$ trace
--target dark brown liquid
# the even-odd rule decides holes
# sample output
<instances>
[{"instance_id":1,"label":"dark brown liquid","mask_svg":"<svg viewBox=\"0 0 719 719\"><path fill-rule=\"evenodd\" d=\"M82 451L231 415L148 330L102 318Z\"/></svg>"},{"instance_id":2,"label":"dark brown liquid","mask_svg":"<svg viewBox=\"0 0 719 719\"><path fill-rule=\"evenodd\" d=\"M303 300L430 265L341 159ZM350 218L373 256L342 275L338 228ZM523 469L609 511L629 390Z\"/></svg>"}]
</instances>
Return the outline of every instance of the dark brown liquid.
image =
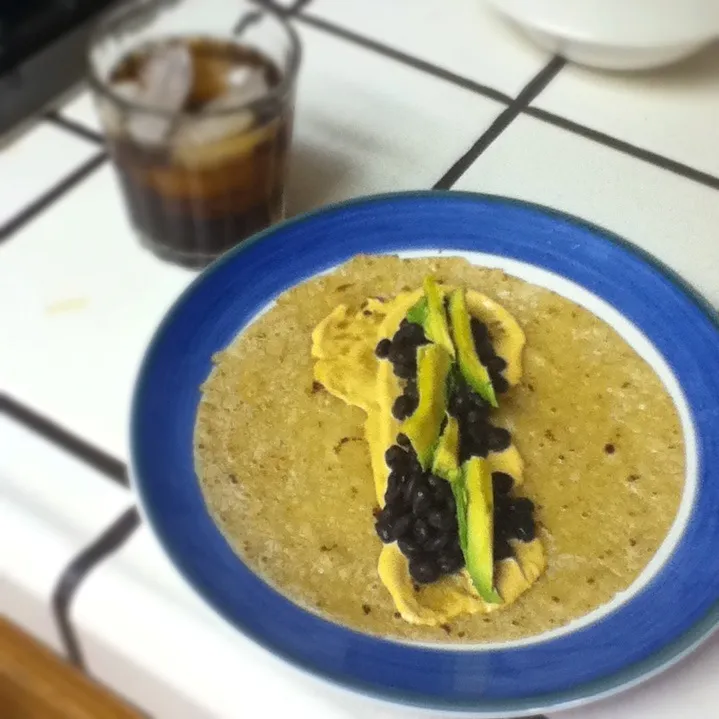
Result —
<instances>
[{"instance_id":1,"label":"dark brown liquid","mask_svg":"<svg viewBox=\"0 0 719 719\"><path fill-rule=\"evenodd\" d=\"M247 237L280 220L284 211L284 174L291 129L291 97L275 97L271 92L254 106L252 116L245 110L220 115L205 112L206 105L227 92L229 73L239 67L260 68L270 89L277 86L282 78L275 65L254 50L213 40L193 39L185 42L193 57L193 83L180 122L201 129L218 120L230 123L227 130L217 133L206 142L183 143L179 126L170 133L167 143L151 147L137 142L127 130L109 140L133 222L151 248L159 254L190 266L201 266ZM140 81L143 67L154 47L140 50L125 58L112 73L111 82Z\"/></svg>"}]
</instances>

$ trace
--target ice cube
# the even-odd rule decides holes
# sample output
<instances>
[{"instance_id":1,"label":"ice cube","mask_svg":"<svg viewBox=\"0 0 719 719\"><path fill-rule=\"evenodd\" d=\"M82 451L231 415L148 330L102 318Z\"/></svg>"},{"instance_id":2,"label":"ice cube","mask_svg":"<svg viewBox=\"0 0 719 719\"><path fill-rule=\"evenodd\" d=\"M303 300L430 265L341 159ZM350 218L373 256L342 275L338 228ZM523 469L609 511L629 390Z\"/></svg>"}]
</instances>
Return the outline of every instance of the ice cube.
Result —
<instances>
[{"instance_id":1,"label":"ice cube","mask_svg":"<svg viewBox=\"0 0 719 719\"><path fill-rule=\"evenodd\" d=\"M198 117L184 120L174 133L173 142L173 157L182 164L194 167L209 166L237 154L238 137L243 149L245 145L242 139L255 122L253 113L248 110L241 110L230 114L213 117Z\"/></svg>"},{"instance_id":2,"label":"ice cube","mask_svg":"<svg viewBox=\"0 0 719 719\"><path fill-rule=\"evenodd\" d=\"M160 48L153 52L142 70L141 79L143 90L143 101L154 108L169 112L179 112L184 106L189 96L193 81L193 63L192 56L187 46L183 44L172 44Z\"/></svg>"},{"instance_id":3,"label":"ice cube","mask_svg":"<svg viewBox=\"0 0 719 719\"><path fill-rule=\"evenodd\" d=\"M134 110L128 118L127 127L129 134L136 142L148 146L158 146L167 142L176 120L172 115L181 112L191 91L193 75L192 57L187 47L181 44L174 44L160 48L152 54L142 70L140 94L132 98L140 105L145 105L150 108L160 110L163 114L144 113L140 110Z\"/></svg>"},{"instance_id":4,"label":"ice cube","mask_svg":"<svg viewBox=\"0 0 719 719\"><path fill-rule=\"evenodd\" d=\"M267 94L269 90L269 86L265 77L265 73L262 68L247 66L234 67L228 74L227 79L228 91L216 99L203 109L209 110L211 105L215 104L216 108L238 106L251 103Z\"/></svg>"},{"instance_id":5,"label":"ice cube","mask_svg":"<svg viewBox=\"0 0 719 719\"><path fill-rule=\"evenodd\" d=\"M174 122L173 118L160 115L154 115L137 110L133 110L127 121L127 130L131 138L139 144L149 147L159 147L166 143L169 139Z\"/></svg>"},{"instance_id":6,"label":"ice cube","mask_svg":"<svg viewBox=\"0 0 719 719\"><path fill-rule=\"evenodd\" d=\"M103 96L98 96L96 102L97 111L104 129L107 134L114 137L118 136L123 133L124 126L123 119L128 112L114 101ZM142 92L142 88L136 82L130 81L122 81L124 82L113 83L110 87L113 94L129 101L136 102L140 99Z\"/></svg>"}]
</instances>

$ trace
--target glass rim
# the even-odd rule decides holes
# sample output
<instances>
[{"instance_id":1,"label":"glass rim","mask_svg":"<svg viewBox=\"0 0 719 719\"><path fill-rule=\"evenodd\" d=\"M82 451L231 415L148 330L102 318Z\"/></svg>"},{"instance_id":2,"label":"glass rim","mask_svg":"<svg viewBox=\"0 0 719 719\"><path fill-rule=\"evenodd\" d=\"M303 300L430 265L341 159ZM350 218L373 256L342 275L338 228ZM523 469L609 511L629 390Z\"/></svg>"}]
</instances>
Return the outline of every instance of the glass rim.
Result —
<instances>
[{"instance_id":1,"label":"glass rim","mask_svg":"<svg viewBox=\"0 0 719 719\"><path fill-rule=\"evenodd\" d=\"M142 10L151 10L154 4L159 9L165 3L155 0L136 0L136 2L124 4L105 15L95 26L90 35L86 54L89 85L98 96L102 96L127 111L137 111L148 115L170 119L186 118L196 120L231 115L241 111L247 110L273 99L282 101L292 92L299 69L302 53L300 40L296 31L284 16L278 11L268 6L258 6L252 11L261 17L268 16L275 20L282 29L289 42L289 55L285 72L281 73L281 81L260 97L247 102L239 102L235 105L200 113L194 112L166 110L129 99L114 91L111 84L100 77L92 58L93 50L101 40L116 31L122 23L130 19ZM167 40L190 38L215 39L209 34L205 35L199 34L188 34L168 35Z\"/></svg>"}]
</instances>

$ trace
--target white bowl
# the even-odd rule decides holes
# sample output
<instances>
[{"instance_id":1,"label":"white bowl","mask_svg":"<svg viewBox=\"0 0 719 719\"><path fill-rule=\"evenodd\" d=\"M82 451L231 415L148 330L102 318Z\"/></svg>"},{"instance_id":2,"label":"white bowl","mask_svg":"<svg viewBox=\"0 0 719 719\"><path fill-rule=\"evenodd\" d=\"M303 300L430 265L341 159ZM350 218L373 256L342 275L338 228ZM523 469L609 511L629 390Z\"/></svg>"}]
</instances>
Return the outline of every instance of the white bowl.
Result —
<instances>
[{"instance_id":1,"label":"white bowl","mask_svg":"<svg viewBox=\"0 0 719 719\"><path fill-rule=\"evenodd\" d=\"M498 11L522 27L537 44L574 62L606 69L644 69L665 65L690 55L719 37L719 2L715 0L486 0Z\"/></svg>"}]
</instances>

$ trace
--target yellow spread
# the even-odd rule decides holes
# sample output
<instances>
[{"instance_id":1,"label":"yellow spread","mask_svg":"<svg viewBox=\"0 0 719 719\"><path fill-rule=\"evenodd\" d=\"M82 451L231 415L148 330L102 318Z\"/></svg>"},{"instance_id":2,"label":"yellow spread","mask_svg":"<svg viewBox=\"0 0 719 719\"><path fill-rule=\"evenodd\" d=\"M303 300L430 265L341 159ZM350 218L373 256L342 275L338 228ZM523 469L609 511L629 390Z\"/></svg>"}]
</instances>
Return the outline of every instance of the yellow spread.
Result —
<instances>
[{"instance_id":1,"label":"yellow spread","mask_svg":"<svg viewBox=\"0 0 719 719\"><path fill-rule=\"evenodd\" d=\"M393 417L391 410L394 401L402 390L389 361L377 361L374 352L378 340L393 336L407 312L422 295L422 290L398 294L391 302L370 297L356 313L344 305L338 305L312 332L312 355L315 359L314 376L329 392L348 403L360 407L366 412L365 435L369 445L377 500L382 507L389 471L384 459L385 450L394 443L401 424ZM416 624L440 625L459 615L493 611L516 600L544 571L546 562L541 542L537 539L529 543L512 541L515 557L495 564L495 584L504 604L487 604L479 597L466 571L443 577L434 583L416 588L409 574L408 562L395 543L384 546L380 555L378 570L381 580L391 595L398 611L406 621ZM466 298L470 312L488 326L496 353L508 363L504 375L510 385L518 384L522 373L521 357L525 339L523 331L511 314L491 299L470 289ZM523 464L522 459L514 444L504 451L489 454L488 459L491 471L502 471L512 475L517 485L522 484Z\"/></svg>"}]
</instances>

